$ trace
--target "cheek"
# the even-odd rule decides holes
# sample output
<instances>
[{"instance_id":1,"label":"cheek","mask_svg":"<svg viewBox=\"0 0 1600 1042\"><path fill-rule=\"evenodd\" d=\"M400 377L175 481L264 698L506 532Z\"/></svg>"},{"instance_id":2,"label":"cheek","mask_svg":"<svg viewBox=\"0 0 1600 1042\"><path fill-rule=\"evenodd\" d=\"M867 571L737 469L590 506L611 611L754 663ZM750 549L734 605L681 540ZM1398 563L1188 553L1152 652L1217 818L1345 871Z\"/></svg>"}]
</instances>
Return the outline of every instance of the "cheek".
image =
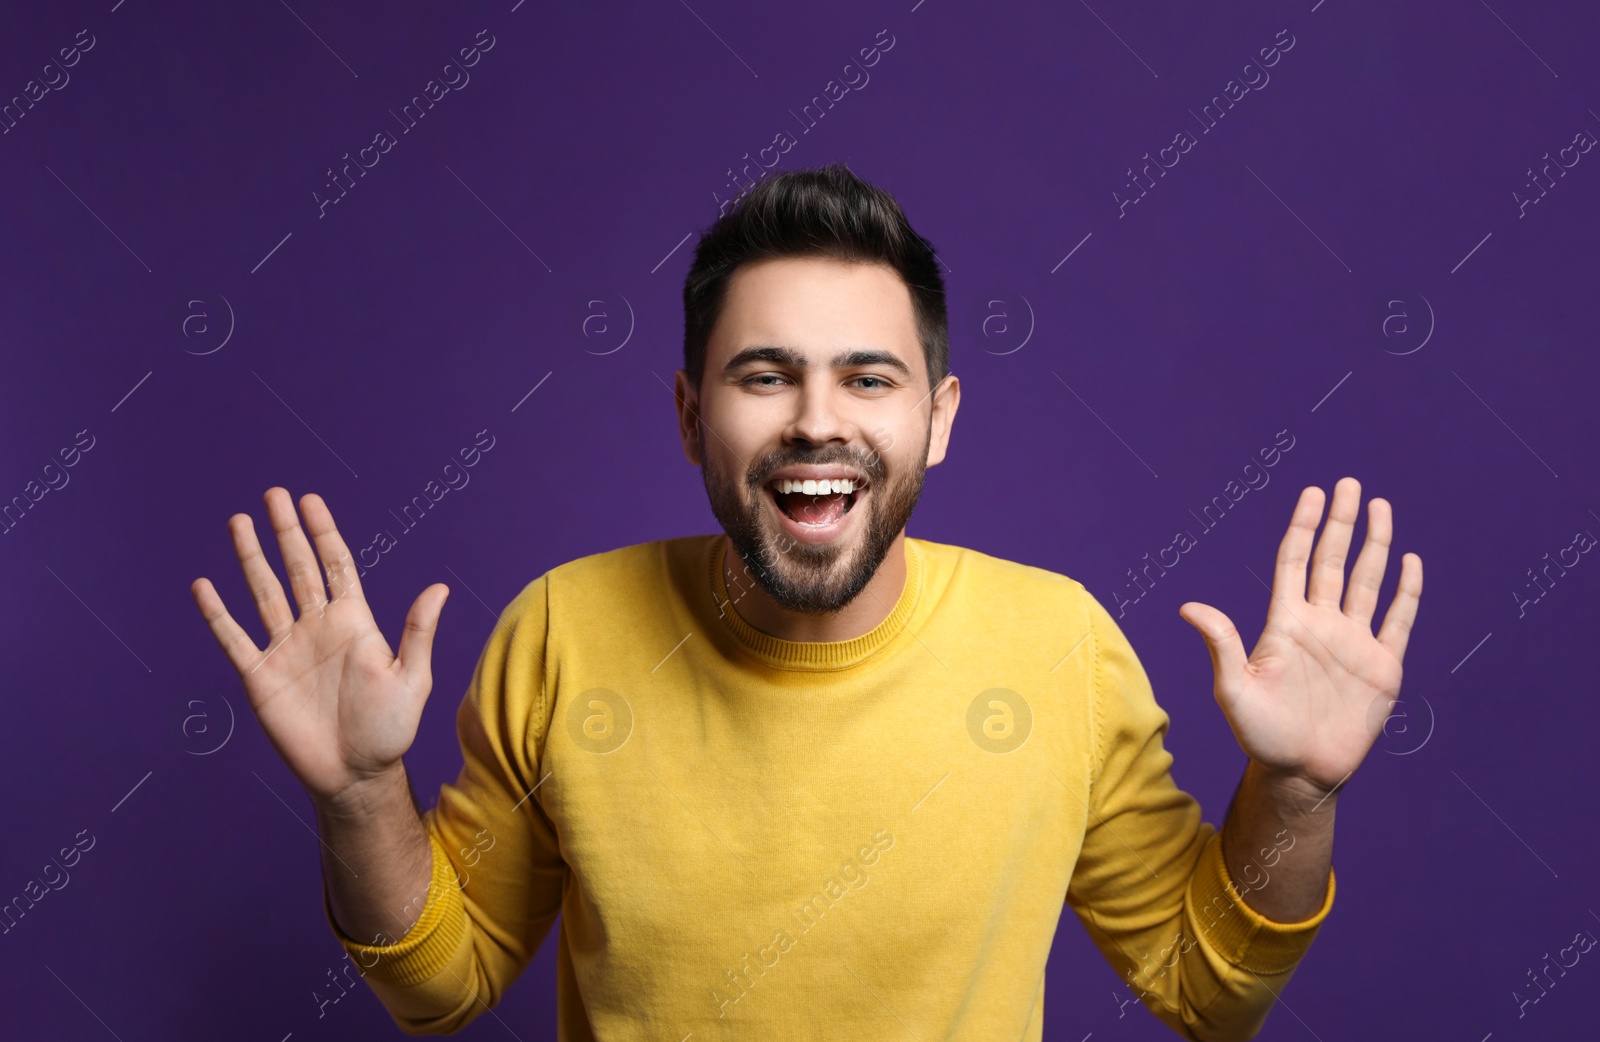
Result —
<instances>
[{"instance_id":1,"label":"cheek","mask_svg":"<svg viewBox=\"0 0 1600 1042\"><path fill-rule=\"evenodd\" d=\"M757 461L780 445L787 420L770 408L763 408L760 402L735 402L706 408L701 414L701 436L704 452L719 459L726 469L737 467L747 470Z\"/></svg>"},{"instance_id":2,"label":"cheek","mask_svg":"<svg viewBox=\"0 0 1600 1042\"><path fill-rule=\"evenodd\" d=\"M882 470L884 478L891 483L898 483L909 479L918 471L924 467L929 446L928 431L916 426L897 426L886 430L880 435L869 436L869 441L874 443L877 463Z\"/></svg>"},{"instance_id":3,"label":"cheek","mask_svg":"<svg viewBox=\"0 0 1600 1042\"><path fill-rule=\"evenodd\" d=\"M899 470L901 452L898 446L904 436L903 430L880 426L869 432L866 439L868 444L867 456L876 471L882 472Z\"/></svg>"}]
</instances>

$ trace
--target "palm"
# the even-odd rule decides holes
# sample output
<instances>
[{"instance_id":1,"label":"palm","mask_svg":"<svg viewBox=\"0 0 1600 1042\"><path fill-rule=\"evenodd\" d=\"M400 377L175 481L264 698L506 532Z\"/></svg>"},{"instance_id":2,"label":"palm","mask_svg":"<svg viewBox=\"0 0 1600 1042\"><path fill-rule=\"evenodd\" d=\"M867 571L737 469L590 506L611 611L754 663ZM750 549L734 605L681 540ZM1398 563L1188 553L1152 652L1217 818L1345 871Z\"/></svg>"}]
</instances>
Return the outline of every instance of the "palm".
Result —
<instances>
[{"instance_id":1,"label":"palm","mask_svg":"<svg viewBox=\"0 0 1600 1042\"><path fill-rule=\"evenodd\" d=\"M327 603L320 618L314 613L302 614L281 644L253 671L243 674L244 688L265 731L292 770L314 789L338 784L340 767L375 772L403 755L414 737L420 714L413 715L403 678L393 667L395 658L362 598Z\"/></svg>"},{"instance_id":2,"label":"palm","mask_svg":"<svg viewBox=\"0 0 1600 1042\"><path fill-rule=\"evenodd\" d=\"M296 777L316 796L331 797L395 764L412 743L432 680L428 662L432 633L445 592L443 586L429 587L414 603L398 657L378 629L360 587L351 558L319 497L307 496L301 503L328 576L327 586L284 491L273 488L266 497L300 613L293 619L279 583L262 555L247 514L229 519L236 549L269 636L267 649L260 649L229 616L207 579L196 580L193 589L197 604L239 672L249 701L269 738Z\"/></svg>"},{"instance_id":3,"label":"palm","mask_svg":"<svg viewBox=\"0 0 1600 1042\"><path fill-rule=\"evenodd\" d=\"M1341 608L1344 567L1361 491L1353 477L1337 483L1328 522L1314 556L1310 549L1322 508L1321 489L1305 489L1280 547L1265 627L1247 660L1237 631L1221 611L1192 601L1179 610L1207 638L1216 674L1214 693L1242 748L1254 760L1275 771L1304 778L1327 792L1356 770L1376 740L1401 687L1402 659L1421 591L1421 559L1415 554L1403 555L1398 590L1377 636L1370 627L1392 531L1389 503L1381 499L1370 500L1367 539L1355 563Z\"/></svg>"}]
</instances>

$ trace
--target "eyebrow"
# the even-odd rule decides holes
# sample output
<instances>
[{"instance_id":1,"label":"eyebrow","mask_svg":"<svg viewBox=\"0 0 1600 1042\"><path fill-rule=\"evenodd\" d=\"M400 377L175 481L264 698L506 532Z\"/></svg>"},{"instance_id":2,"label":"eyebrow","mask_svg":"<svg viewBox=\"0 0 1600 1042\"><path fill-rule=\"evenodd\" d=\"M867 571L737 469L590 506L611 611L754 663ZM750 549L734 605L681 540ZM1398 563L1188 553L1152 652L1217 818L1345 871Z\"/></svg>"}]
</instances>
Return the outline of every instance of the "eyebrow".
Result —
<instances>
[{"instance_id":1,"label":"eyebrow","mask_svg":"<svg viewBox=\"0 0 1600 1042\"><path fill-rule=\"evenodd\" d=\"M724 373L728 374L755 363L764 362L786 365L804 371L810 366L807 358L797 350L782 346L760 345L746 348L735 354L724 367ZM846 369L877 365L885 365L899 372L907 379L912 379L911 369L897 356L887 351L854 349L841 352L833 357L831 364L833 369Z\"/></svg>"}]
</instances>

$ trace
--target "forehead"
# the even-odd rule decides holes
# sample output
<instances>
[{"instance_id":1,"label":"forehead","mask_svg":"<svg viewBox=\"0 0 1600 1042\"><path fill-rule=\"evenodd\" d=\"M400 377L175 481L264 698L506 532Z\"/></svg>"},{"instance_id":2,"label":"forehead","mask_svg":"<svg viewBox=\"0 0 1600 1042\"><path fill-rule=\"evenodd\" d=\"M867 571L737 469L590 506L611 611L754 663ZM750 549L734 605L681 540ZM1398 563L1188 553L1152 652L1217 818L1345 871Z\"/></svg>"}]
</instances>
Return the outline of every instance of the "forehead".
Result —
<instances>
[{"instance_id":1,"label":"forehead","mask_svg":"<svg viewBox=\"0 0 1600 1042\"><path fill-rule=\"evenodd\" d=\"M893 351L907 361L921 358L910 292L893 268L882 264L851 263L820 257L769 258L743 266L732 276L708 347L707 368L717 367L735 352L752 343L782 344L806 353L830 353L842 347L870 346Z\"/></svg>"}]
</instances>

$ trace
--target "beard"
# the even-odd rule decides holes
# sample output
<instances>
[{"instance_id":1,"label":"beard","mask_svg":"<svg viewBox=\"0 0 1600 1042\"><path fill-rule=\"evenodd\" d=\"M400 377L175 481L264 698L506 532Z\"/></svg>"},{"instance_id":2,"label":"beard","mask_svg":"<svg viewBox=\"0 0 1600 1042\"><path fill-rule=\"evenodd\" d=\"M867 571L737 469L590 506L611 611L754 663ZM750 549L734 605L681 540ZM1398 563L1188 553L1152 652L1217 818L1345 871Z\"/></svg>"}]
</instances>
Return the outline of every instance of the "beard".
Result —
<instances>
[{"instance_id":1,"label":"beard","mask_svg":"<svg viewBox=\"0 0 1600 1042\"><path fill-rule=\"evenodd\" d=\"M743 569L783 610L808 615L836 614L850 604L870 582L913 512L923 487L932 422L914 468L890 483L881 456L865 456L841 447L809 454L777 452L756 461L740 481L717 466L702 452L702 475L713 513L745 564ZM853 466L868 479L869 494L852 505L851 511L867 511L852 527L860 531L826 543L800 543L783 531L767 509L766 476L787 465L837 465Z\"/></svg>"}]
</instances>

